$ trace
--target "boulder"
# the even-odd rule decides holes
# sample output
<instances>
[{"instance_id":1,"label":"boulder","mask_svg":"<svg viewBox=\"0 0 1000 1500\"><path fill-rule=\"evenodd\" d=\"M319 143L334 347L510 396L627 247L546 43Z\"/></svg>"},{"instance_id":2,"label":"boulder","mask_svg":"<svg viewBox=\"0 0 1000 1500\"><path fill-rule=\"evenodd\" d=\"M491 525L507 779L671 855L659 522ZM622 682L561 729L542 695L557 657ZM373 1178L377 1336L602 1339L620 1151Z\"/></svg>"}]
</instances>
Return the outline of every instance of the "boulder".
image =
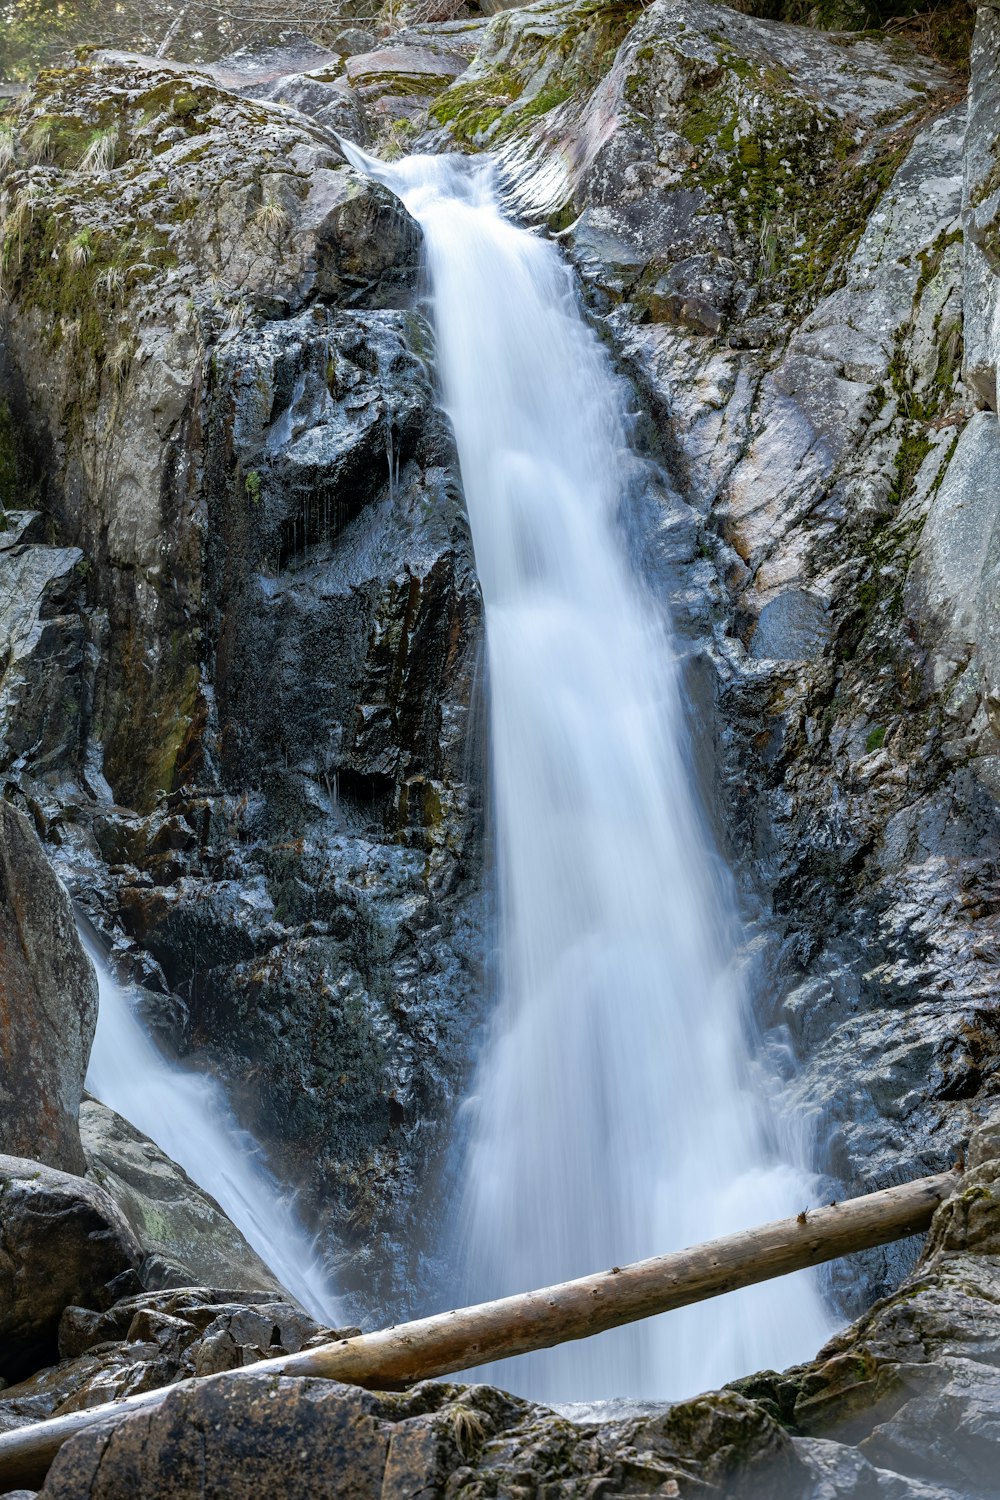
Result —
<instances>
[{"instance_id":1,"label":"boulder","mask_svg":"<svg viewBox=\"0 0 1000 1500\"><path fill-rule=\"evenodd\" d=\"M109 1285L124 1276L117 1289L128 1289L143 1257L141 1248L120 1210L103 1190L95 1184L31 1160L0 1155L0 1379L10 1381L55 1360L60 1317L70 1304L99 1308L115 1300Z\"/></svg>"},{"instance_id":2,"label":"boulder","mask_svg":"<svg viewBox=\"0 0 1000 1500\"><path fill-rule=\"evenodd\" d=\"M265 1375L247 1376L236 1382L201 1384L171 1393L157 1411L123 1423L112 1423L66 1445L50 1472L43 1494L65 1500L90 1493L95 1500L137 1495L188 1500L225 1492L233 1500L282 1500L291 1493L309 1493L316 1500L380 1500L390 1444L390 1430L376 1419L378 1401L367 1393L317 1380L274 1380Z\"/></svg>"},{"instance_id":3,"label":"boulder","mask_svg":"<svg viewBox=\"0 0 1000 1500\"><path fill-rule=\"evenodd\" d=\"M397 46L384 48L348 58L345 69L347 80L364 101L382 113L389 97L397 96L419 102L424 108L431 99L453 83L467 68L468 60L458 55L426 48Z\"/></svg>"},{"instance_id":4,"label":"boulder","mask_svg":"<svg viewBox=\"0 0 1000 1500\"><path fill-rule=\"evenodd\" d=\"M34 1158L66 1171L82 1173L86 1167L77 1124L86 1068L97 1019L97 983L94 970L79 941L70 900L50 867L31 823L10 804L0 801L0 1152Z\"/></svg>"},{"instance_id":5,"label":"boulder","mask_svg":"<svg viewBox=\"0 0 1000 1500\"><path fill-rule=\"evenodd\" d=\"M29 510L0 512L0 660L4 665L0 678L0 767L21 766L27 759L41 770L49 771L58 763L75 760L85 706L84 674L80 670L87 647L87 628L80 609L84 587L83 555L77 548L45 545L47 528L43 514ZM22 483L20 455L15 455L15 481Z\"/></svg>"},{"instance_id":6,"label":"boulder","mask_svg":"<svg viewBox=\"0 0 1000 1500\"><path fill-rule=\"evenodd\" d=\"M201 1500L224 1493L232 1500L284 1500L287 1495L308 1494L318 1500L431 1500L445 1496L479 1500L492 1496L560 1500L685 1494L736 1495L729 1482L738 1476L740 1500L806 1500L808 1472L778 1424L754 1403L724 1393L635 1422L577 1423L488 1386L466 1387L426 1382L399 1396L377 1394L329 1381L246 1372L224 1381L200 1382L170 1392L160 1406L120 1420L105 1420L67 1443L56 1458L41 1495L49 1500L112 1500L140 1494L147 1500Z\"/></svg>"},{"instance_id":7,"label":"boulder","mask_svg":"<svg viewBox=\"0 0 1000 1500\"><path fill-rule=\"evenodd\" d=\"M139 1240L146 1257L155 1256L160 1282L177 1286L203 1285L260 1289L282 1294L280 1284L218 1205L189 1178L185 1172L130 1123L97 1100L88 1098L81 1107L80 1128L90 1177L113 1198Z\"/></svg>"}]
</instances>

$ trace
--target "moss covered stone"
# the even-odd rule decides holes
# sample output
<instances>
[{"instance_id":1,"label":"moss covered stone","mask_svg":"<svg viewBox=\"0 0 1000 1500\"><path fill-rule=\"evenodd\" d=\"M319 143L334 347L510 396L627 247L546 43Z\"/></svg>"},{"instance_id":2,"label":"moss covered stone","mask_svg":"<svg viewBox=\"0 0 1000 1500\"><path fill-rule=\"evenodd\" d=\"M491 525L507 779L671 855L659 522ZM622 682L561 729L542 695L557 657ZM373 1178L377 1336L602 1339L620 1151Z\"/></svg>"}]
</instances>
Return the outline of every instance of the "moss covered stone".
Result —
<instances>
[{"instance_id":1,"label":"moss covered stone","mask_svg":"<svg viewBox=\"0 0 1000 1500\"><path fill-rule=\"evenodd\" d=\"M570 100L581 105L611 68L621 44L642 11L636 0L556 0L521 11L503 11L493 19L472 67L431 106L431 119L448 126L456 143L467 148L481 148L521 135L539 120Z\"/></svg>"}]
</instances>

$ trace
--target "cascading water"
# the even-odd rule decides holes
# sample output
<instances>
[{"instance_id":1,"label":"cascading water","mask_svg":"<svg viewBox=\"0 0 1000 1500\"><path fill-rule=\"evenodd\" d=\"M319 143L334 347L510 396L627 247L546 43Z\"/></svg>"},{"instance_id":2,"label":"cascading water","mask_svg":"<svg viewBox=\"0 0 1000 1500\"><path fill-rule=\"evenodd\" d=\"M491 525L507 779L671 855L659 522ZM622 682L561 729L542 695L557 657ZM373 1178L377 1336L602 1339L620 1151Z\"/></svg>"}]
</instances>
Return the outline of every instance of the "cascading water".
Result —
<instances>
[{"instance_id":1,"label":"cascading water","mask_svg":"<svg viewBox=\"0 0 1000 1500\"><path fill-rule=\"evenodd\" d=\"M667 628L628 564L618 522L630 467L619 386L577 307L570 274L552 244L502 218L488 161L416 156L388 167L345 145L354 164L389 185L423 228L444 400L454 426L486 608L491 714L491 754L500 899L500 995L493 1032L480 1061L464 1163L460 1221L466 1301L512 1293L664 1251L799 1210L812 1199L808 1173L767 1153L760 1105L748 1087L746 1024L731 910L692 797L681 698ZM811 1355L829 1328L810 1272L522 1360L488 1373L502 1384L548 1400L689 1394L754 1369Z\"/></svg>"},{"instance_id":2,"label":"cascading water","mask_svg":"<svg viewBox=\"0 0 1000 1500\"><path fill-rule=\"evenodd\" d=\"M95 966L99 984L99 1017L86 1080L88 1090L151 1139L217 1202L278 1279L312 1316L331 1327L342 1321L315 1245L296 1215L292 1202L266 1167L260 1145L236 1122L220 1084L210 1077L185 1070L169 1062L157 1048L134 1013L127 993L115 980L91 935L83 928L80 936Z\"/></svg>"}]
</instances>

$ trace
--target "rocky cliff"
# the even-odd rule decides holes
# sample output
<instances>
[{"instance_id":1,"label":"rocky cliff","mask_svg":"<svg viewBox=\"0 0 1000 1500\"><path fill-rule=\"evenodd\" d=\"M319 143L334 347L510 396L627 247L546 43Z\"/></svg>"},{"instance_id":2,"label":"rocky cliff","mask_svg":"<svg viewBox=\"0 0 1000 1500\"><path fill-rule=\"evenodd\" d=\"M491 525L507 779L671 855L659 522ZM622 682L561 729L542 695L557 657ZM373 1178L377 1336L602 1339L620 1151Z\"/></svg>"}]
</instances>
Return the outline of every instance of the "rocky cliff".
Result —
<instances>
[{"instance_id":1,"label":"rocky cliff","mask_svg":"<svg viewBox=\"0 0 1000 1500\"><path fill-rule=\"evenodd\" d=\"M396 1314L426 1287L452 1121L474 1050L490 956L478 698L482 612L450 430L435 397L431 336L420 306L419 233L399 204L344 165L336 130L383 151L493 151L512 210L561 240L593 322L634 391L636 444L662 477L630 524L640 565L674 617L686 658L697 764L718 835L739 881L755 961L759 1068L812 1130L815 1162L837 1197L947 1165L995 1097L1000 1038L997 1019L1000 652L994 597L997 562L998 12L980 5L967 73L954 45L936 56L886 32L831 32L691 0L537 0L530 7L411 23L387 38L190 68L108 51L42 76L1 135L4 331L0 386L0 768L6 797L31 813L59 870L108 940L167 1045L217 1068L286 1179L305 1183L358 1316ZM957 1276L989 1327L991 1249L895 1292L916 1250L871 1252L833 1285L851 1316L889 1296L815 1372L744 1391L807 1494L990 1494L981 1461L922 1454L917 1396L898 1440L892 1419L904 1344L939 1372ZM602 1457L548 1494L674 1493L675 1469L640 1479ZM505 1454L543 1451L533 1416L505 1405L495 1430ZM792 1448L834 1413L870 1458ZM963 1426L984 1375L948 1368L938 1394ZM450 1477L448 1495L500 1493L497 1480ZM454 1398L436 1393L419 1420L432 1428ZM363 1407L381 1443L394 1414ZM524 1490L556 1481L543 1462ZM703 1443L725 1449L712 1415Z\"/></svg>"},{"instance_id":2,"label":"rocky cliff","mask_svg":"<svg viewBox=\"0 0 1000 1500\"><path fill-rule=\"evenodd\" d=\"M700 711L714 714L712 795L764 947L758 995L766 1049L798 1109L812 1116L822 1168L857 1187L944 1163L967 1131L979 1098L992 1092L997 1059L993 880L996 813L988 541L994 523L988 465L995 434L995 354L989 338L996 284L989 249L997 17L979 10L970 86L929 58L855 34L826 35L717 8L656 3L638 15L622 6L538 5L493 20L468 72L430 106L430 116L461 147L496 149L522 211L558 229L598 326L637 388L645 440L672 479L676 496L646 527L648 569L692 643L692 683ZM886 1289L901 1268L896 1252L871 1258L865 1294Z\"/></svg>"},{"instance_id":3,"label":"rocky cliff","mask_svg":"<svg viewBox=\"0 0 1000 1500\"><path fill-rule=\"evenodd\" d=\"M484 952L477 887L479 778L471 721L481 610L449 431L434 402L423 319L411 309L419 249L417 230L394 201L350 172L328 135L293 111L243 100L203 76L111 57L41 79L21 124L4 188L9 424L17 432L3 554L11 592L3 733L7 783L58 851L57 864L181 1046L205 1053L233 1083L238 1107L269 1143L287 1179L306 1182L340 1225L345 1287L370 1273L387 1299L411 1273L399 1240L441 1145L445 1107L466 1067Z\"/></svg>"}]
</instances>

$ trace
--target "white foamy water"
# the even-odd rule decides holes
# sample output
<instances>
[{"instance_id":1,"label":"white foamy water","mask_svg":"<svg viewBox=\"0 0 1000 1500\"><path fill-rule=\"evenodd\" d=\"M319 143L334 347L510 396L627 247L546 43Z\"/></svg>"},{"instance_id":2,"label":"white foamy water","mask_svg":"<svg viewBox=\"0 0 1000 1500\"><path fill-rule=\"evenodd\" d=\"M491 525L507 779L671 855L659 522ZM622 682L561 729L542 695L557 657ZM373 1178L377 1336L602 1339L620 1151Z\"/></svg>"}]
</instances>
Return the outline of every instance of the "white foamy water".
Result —
<instances>
[{"instance_id":1,"label":"white foamy water","mask_svg":"<svg viewBox=\"0 0 1000 1500\"><path fill-rule=\"evenodd\" d=\"M219 1081L173 1064L160 1052L133 1011L128 992L116 982L90 933L81 927L81 939L96 968L99 985L99 1017L86 1080L87 1090L149 1137L201 1187L213 1197L285 1288L316 1320L334 1327L343 1320L313 1240L296 1215L291 1199L267 1168L258 1142L237 1123Z\"/></svg>"},{"instance_id":2,"label":"white foamy water","mask_svg":"<svg viewBox=\"0 0 1000 1500\"><path fill-rule=\"evenodd\" d=\"M693 800L682 701L667 628L628 564L618 521L630 466L619 390L601 347L580 316L569 272L552 244L503 220L488 161L418 156L389 166L349 148L353 161L395 191L424 230L443 400L454 425L487 617L493 795L500 895L500 991L493 1030L479 1063L461 1181L462 1301L521 1291L659 1253L798 1211L816 1199L788 1126L771 1120L750 1087L745 1002L735 956L732 906ZM524 1358L486 1372L510 1388L545 1400L681 1396L765 1366L780 1366L813 1354L829 1328L813 1273L801 1273L686 1310ZM780 1159L764 1140L787 1142Z\"/></svg>"}]
</instances>

